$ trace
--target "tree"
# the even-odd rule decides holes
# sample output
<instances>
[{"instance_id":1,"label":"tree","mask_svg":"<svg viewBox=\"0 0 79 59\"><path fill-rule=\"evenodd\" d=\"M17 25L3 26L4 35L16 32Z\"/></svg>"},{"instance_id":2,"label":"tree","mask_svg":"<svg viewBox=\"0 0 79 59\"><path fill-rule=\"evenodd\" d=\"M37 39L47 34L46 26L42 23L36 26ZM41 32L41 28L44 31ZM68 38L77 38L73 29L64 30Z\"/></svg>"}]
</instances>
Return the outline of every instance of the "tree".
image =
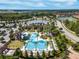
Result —
<instances>
[{"instance_id":1,"label":"tree","mask_svg":"<svg viewBox=\"0 0 79 59\"><path fill-rule=\"evenodd\" d=\"M33 52L31 50L31 52L30 55L31 53L30 57L33 57Z\"/></svg>"},{"instance_id":2,"label":"tree","mask_svg":"<svg viewBox=\"0 0 79 59\"><path fill-rule=\"evenodd\" d=\"M43 49L42 55L43 59L47 58L46 57L45 52Z\"/></svg>"},{"instance_id":3,"label":"tree","mask_svg":"<svg viewBox=\"0 0 79 59\"><path fill-rule=\"evenodd\" d=\"M28 58L28 53L26 49L25 52L25 58Z\"/></svg>"},{"instance_id":4,"label":"tree","mask_svg":"<svg viewBox=\"0 0 79 59\"><path fill-rule=\"evenodd\" d=\"M67 18L65 21L65 25L68 25L69 24L69 20Z\"/></svg>"},{"instance_id":5,"label":"tree","mask_svg":"<svg viewBox=\"0 0 79 59\"><path fill-rule=\"evenodd\" d=\"M0 58L2 59L6 59L6 57L2 54L0 54Z\"/></svg>"},{"instance_id":6,"label":"tree","mask_svg":"<svg viewBox=\"0 0 79 59\"><path fill-rule=\"evenodd\" d=\"M72 45L72 46L74 50L79 52L79 42L77 43Z\"/></svg>"},{"instance_id":7,"label":"tree","mask_svg":"<svg viewBox=\"0 0 79 59\"><path fill-rule=\"evenodd\" d=\"M38 51L37 52L37 58L39 59L40 57L40 55Z\"/></svg>"},{"instance_id":8,"label":"tree","mask_svg":"<svg viewBox=\"0 0 79 59\"><path fill-rule=\"evenodd\" d=\"M18 49L17 47L15 54L14 52L14 56L17 56L18 58L23 57L22 52L19 47Z\"/></svg>"},{"instance_id":9,"label":"tree","mask_svg":"<svg viewBox=\"0 0 79 59\"><path fill-rule=\"evenodd\" d=\"M5 39L2 37L0 39L2 41Z\"/></svg>"},{"instance_id":10,"label":"tree","mask_svg":"<svg viewBox=\"0 0 79 59\"><path fill-rule=\"evenodd\" d=\"M10 33L10 36L9 36L11 40L15 40L15 37L13 33Z\"/></svg>"}]
</instances>

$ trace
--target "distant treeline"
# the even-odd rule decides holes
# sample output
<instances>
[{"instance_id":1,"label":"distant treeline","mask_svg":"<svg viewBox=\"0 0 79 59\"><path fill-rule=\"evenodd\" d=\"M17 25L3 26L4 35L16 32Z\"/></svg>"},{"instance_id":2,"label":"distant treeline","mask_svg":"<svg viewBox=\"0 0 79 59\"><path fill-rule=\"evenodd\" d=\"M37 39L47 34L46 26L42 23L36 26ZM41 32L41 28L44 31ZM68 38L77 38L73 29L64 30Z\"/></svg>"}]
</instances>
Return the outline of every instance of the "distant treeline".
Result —
<instances>
[{"instance_id":1,"label":"distant treeline","mask_svg":"<svg viewBox=\"0 0 79 59\"><path fill-rule=\"evenodd\" d=\"M51 16L56 16L54 14L46 12L42 13L40 12L38 13L0 13L0 20L15 20L28 19L34 17L32 16L41 17L46 16L50 17Z\"/></svg>"},{"instance_id":2,"label":"distant treeline","mask_svg":"<svg viewBox=\"0 0 79 59\"><path fill-rule=\"evenodd\" d=\"M31 18L31 15L30 14L22 13L0 13L0 20L15 20L24 19Z\"/></svg>"}]
</instances>

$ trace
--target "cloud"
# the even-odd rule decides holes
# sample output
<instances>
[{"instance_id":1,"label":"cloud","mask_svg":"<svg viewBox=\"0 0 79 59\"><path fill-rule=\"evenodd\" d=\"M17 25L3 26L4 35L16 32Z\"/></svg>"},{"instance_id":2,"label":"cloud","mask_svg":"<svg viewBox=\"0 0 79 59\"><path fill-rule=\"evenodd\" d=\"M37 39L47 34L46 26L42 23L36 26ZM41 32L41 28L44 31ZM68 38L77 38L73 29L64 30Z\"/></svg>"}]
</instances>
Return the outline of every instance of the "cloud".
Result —
<instances>
[{"instance_id":1,"label":"cloud","mask_svg":"<svg viewBox=\"0 0 79 59\"><path fill-rule=\"evenodd\" d=\"M78 1L76 0L69 0L67 4L69 5L73 5Z\"/></svg>"},{"instance_id":2,"label":"cloud","mask_svg":"<svg viewBox=\"0 0 79 59\"><path fill-rule=\"evenodd\" d=\"M78 0L51 0L49 1L56 2L76 2Z\"/></svg>"},{"instance_id":3,"label":"cloud","mask_svg":"<svg viewBox=\"0 0 79 59\"><path fill-rule=\"evenodd\" d=\"M44 2L25 2L20 4L25 5L32 7L45 7L46 6Z\"/></svg>"},{"instance_id":4,"label":"cloud","mask_svg":"<svg viewBox=\"0 0 79 59\"><path fill-rule=\"evenodd\" d=\"M66 2L68 0L51 0L49 1L56 2Z\"/></svg>"},{"instance_id":5,"label":"cloud","mask_svg":"<svg viewBox=\"0 0 79 59\"><path fill-rule=\"evenodd\" d=\"M37 0L0 0L0 4L3 4L1 3L6 4L15 4L22 5L33 6L44 7L45 6L44 2L43 2L40 0L41 1Z\"/></svg>"},{"instance_id":6,"label":"cloud","mask_svg":"<svg viewBox=\"0 0 79 59\"><path fill-rule=\"evenodd\" d=\"M43 7L47 6L43 3L45 2L37 2L33 4L39 7Z\"/></svg>"},{"instance_id":7,"label":"cloud","mask_svg":"<svg viewBox=\"0 0 79 59\"><path fill-rule=\"evenodd\" d=\"M18 9L16 8L20 9L18 8L23 9L29 9L27 8L34 9L49 9L62 8L62 9L68 7L66 8L71 8L73 6L77 3L78 3L77 0L0 0L0 8L10 8L8 9L12 8L11 9L15 8ZM77 5L77 9L79 6L79 5Z\"/></svg>"},{"instance_id":8,"label":"cloud","mask_svg":"<svg viewBox=\"0 0 79 59\"><path fill-rule=\"evenodd\" d=\"M59 3L56 3L53 5L58 7L62 5Z\"/></svg>"},{"instance_id":9,"label":"cloud","mask_svg":"<svg viewBox=\"0 0 79 59\"><path fill-rule=\"evenodd\" d=\"M76 0L49 0L55 3L58 3L63 4L63 3L68 5L72 5L76 3L78 1Z\"/></svg>"},{"instance_id":10,"label":"cloud","mask_svg":"<svg viewBox=\"0 0 79 59\"><path fill-rule=\"evenodd\" d=\"M10 9L31 9L38 8L42 8L46 6L44 2L40 1L38 1L34 0L34 3L33 0L30 2L30 1L31 0L27 1L22 0L24 1L18 0L0 0L0 8L1 6L0 10L2 8L3 9L7 9L5 8Z\"/></svg>"},{"instance_id":11,"label":"cloud","mask_svg":"<svg viewBox=\"0 0 79 59\"><path fill-rule=\"evenodd\" d=\"M12 3L16 4L21 3L20 1L16 0L0 0L0 3L6 3L11 4Z\"/></svg>"}]
</instances>

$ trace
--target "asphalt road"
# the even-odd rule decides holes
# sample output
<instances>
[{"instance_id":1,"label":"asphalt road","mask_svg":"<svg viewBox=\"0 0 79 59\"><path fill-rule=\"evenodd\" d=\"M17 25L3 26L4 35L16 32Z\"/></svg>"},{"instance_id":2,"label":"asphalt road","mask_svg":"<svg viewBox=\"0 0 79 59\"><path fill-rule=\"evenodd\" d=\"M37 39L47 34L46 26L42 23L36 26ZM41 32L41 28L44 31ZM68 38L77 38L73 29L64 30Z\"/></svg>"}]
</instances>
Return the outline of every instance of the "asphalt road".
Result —
<instances>
[{"instance_id":1,"label":"asphalt road","mask_svg":"<svg viewBox=\"0 0 79 59\"><path fill-rule=\"evenodd\" d=\"M67 37L71 40L75 42L79 42L79 37L75 35L68 31L60 21L57 21L57 24L58 28L62 28L64 33L66 36Z\"/></svg>"}]
</instances>

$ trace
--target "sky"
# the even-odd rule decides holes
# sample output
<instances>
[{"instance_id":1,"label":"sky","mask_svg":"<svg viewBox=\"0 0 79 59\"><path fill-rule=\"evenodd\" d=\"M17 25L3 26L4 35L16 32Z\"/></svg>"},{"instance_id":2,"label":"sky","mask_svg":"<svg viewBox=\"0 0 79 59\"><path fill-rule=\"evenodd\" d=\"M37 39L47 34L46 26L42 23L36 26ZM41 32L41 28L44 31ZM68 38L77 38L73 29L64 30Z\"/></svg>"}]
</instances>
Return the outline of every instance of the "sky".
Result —
<instances>
[{"instance_id":1,"label":"sky","mask_svg":"<svg viewBox=\"0 0 79 59\"><path fill-rule=\"evenodd\" d=\"M25 10L29 9L27 10L32 9L36 10L35 9L39 10L40 9L41 10L42 9L46 10L47 8L48 10L51 9L49 10L56 9L79 9L79 0L0 0L0 9L27 9Z\"/></svg>"}]
</instances>

